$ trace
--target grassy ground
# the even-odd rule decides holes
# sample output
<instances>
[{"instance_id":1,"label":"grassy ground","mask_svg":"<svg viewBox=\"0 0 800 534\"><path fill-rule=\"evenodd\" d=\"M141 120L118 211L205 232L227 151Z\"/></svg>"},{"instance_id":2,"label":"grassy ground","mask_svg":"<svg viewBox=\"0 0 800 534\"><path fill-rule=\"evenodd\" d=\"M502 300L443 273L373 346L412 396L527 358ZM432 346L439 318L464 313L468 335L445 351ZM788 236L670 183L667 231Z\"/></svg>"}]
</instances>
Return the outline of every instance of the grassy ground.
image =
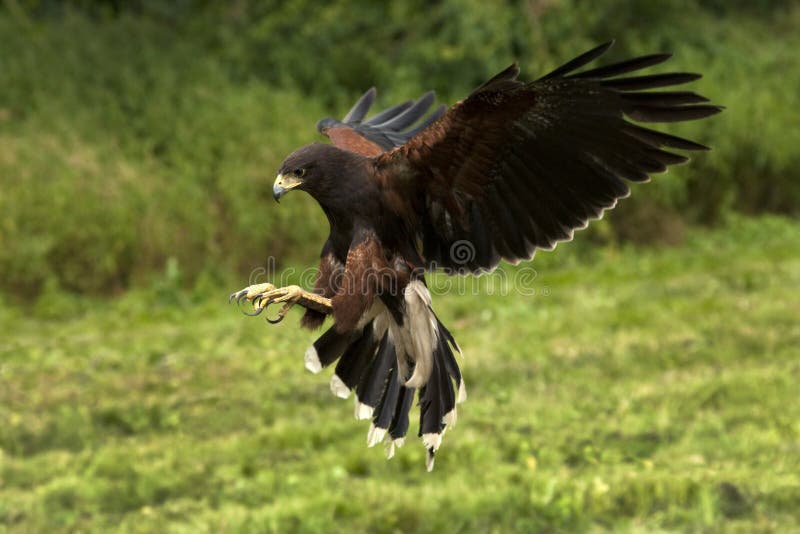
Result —
<instances>
[{"instance_id":1,"label":"grassy ground","mask_svg":"<svg viewBox=\"0 0 800 534\"><path fill-rule=\"evenodd\" d=\"M387 463L380 448L365 448L366 424L353 420L351 404L331 397L325 376L310 376L303 368L302 353L314 336L295 328L296 316L276 327L243 316L224 302L230 286L199 299L183 295L130 294L113 302L93 303L50 297L25 311L5 305L0 313L0 529L15 532L92 531L169 532L490 531L800 531L800 298L800 223L765 219L733 222L726 230L693 235L683 248L656 250L603 250L579 256L568 246L537 258L533 295L437 296L435 306L466 352L462 363L471 398L461 408L458 426L447 434L433 473L425 473L423 449L415 437Z\"/></svg>"}]
</instances>

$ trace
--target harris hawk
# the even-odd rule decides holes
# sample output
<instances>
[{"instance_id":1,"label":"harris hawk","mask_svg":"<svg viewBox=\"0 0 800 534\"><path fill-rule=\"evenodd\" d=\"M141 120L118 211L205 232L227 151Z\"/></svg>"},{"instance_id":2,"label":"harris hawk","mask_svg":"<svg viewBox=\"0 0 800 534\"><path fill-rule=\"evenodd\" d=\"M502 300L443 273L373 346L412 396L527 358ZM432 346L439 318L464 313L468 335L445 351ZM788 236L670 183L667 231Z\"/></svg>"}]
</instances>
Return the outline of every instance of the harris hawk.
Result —
<instances>
[{"instance_id":1,"label":"harris hawk","mask_svg":"<svg viewBox=\"0 0 800 534\"><path fill-rule=\"evenodd\" d=\"M647 182L651 174L665 172L670 165L688 162L687 156L667 150L702 151L707 146L633 123L677 122L705 118L722 110L697 93L666 89L696 80L701 75L681 72L643 75L632 73L668 60L671 54L652 54L586 70L580 70L612 47L612 41L589 50L533 82L520 81L516 63L499 73L452 107L431 109L434 93L390 107L366 119L376 94L374 88L365 93L342 120L322 119L316 127L332 142L307 145L291 153L281 165L272 190L276 201L293 189L307 192L318 202L330 223L330 234L323 247L313 291L258 283L233 294L231 299L252 301L257 314L273 303L284 303L274 322L280 321L294 303L306 307L301 326L317 329L330 314L334 323L305 351L305 368L315 373L335 363L330 385L335 396L346 398L354 391L357 419L372 419L367 438L369 447L385 440L390 459L408 434L410 410L416 395L420 409L419 435L427 452L426 468L430 469L446 428L456 422L456 404L466 399L466 387L453 352L461 349L433 310L424 275L438 269L451 274L483 273L495 269L501 260L514 263L531 259L537 249L551 250L629 194L628 182Z\"/></svg>"}]
</instances>

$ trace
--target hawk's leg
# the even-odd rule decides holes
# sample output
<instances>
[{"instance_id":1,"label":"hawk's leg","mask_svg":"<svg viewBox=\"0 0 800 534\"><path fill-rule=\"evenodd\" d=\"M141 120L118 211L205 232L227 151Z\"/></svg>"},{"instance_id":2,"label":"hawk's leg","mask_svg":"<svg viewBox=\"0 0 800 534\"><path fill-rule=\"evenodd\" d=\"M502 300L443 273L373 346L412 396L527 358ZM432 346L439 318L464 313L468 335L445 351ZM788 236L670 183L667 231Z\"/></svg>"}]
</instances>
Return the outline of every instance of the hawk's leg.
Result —
<instances>
[{"instance_id":1,"label":"hawk's leg","mask_svg":"<svg viewBox=\"0 0 800 534\"><path fill-rule=\"evenodd\" d=\"M252 313L244 312L250 315L257 315L264 311L270 305L276 303L284 303L275 319L266 318L268 322L275 324L281 321L292 306L297 305L323 313L328 314L332 313L331 300L314 293L305 290L295 285L277 288L273 284L263 283L262 284L252 285L230 295L229 302L235 300L240 304L243 300L252 301L254 310Z\"/></svg>"}]
</instances>

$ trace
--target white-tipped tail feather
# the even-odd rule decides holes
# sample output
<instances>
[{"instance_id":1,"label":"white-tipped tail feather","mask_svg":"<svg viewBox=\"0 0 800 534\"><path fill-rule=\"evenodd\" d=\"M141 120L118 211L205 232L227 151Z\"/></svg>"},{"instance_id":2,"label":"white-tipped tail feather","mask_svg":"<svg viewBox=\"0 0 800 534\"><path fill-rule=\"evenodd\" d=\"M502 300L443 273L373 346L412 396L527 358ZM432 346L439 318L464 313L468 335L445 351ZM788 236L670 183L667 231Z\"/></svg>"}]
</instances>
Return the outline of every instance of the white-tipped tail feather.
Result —
<instances>
[{"instance_id":1,"label":"white-tipped tail feather","mask_svg":"<svg viewBox=\"0 0 800 534\"><path fill-rule=\"evenodd\" d=\"M330 384L330 388L333 394L338 397L343 399L347 399L350 394L350 390L347 386L341 379L338 375L334 374L331 379Z\"/></svg>"},{"instance_id":2,"label":"white-tipped tail feather","mask_svg":"<svg viewBox=\"0 0 800 534\"><path fill-rule=\"evenodd\" d=\"M357 420L361 420L370 419L373 414L374 408L360 402L356 396L355 402L354 415Z\"/></svg>"},{"instance_id":3,"label":"white-tipped tail feather","mask_svg":"<svg viewBox=\"0 0 800 534\"><path fill-rule=\"evenodd\" d=\"M407 322L401 335L407 358L415 363L412 376L406 381L405 386L413 388L419 388L425 385L430 377L433 366L433 350L437 342L437 331L435 319L431 307L431 298L429 292L422 281L412 281L407 286L404 292Z\"/></svg>"},{"instance_id":4,"label":"white-tipped tail feather","mask_svg":"<svg viewBox=\"0 0 800 534\"><path fill-rule=\"evenodd\" d=\"M317 351L312 344L306 351L304 356L305 368L309 371L314 374L321 373L322 367Z\"/></svg>"},{"instance_id":5,"label":"white-tipped tail feather","mask_svg":"<svg viewBox=\"0 0 800 534\"><path fill-rule=\"evenodd\" d=\"M457 403L462 403L466 401L467 399L467 393L465 383L463 379L463 377L458 387L458 390Z\"/></svg>"},{"instance_id":6,"label":"white-tipped tail feather","mask_svg":"<svg viewBox=\"0 0 800 534\"><path fill-rule=\"evenodd\" d=\"M433 449L434 452L441 446L442 438L442 433L428 433L422 435L422 441L424 446L428 449Z\"/></svg>"},{"instance_id":7,"label":"white-tipped tail feather","mask_svg":"<svg viewBox=\"0 0 800 534\"><path fill-rule=\"evenodd\" d=\"M367 441L368 447L372 448L373 447L384 440L387 432L386 428L377 427L373 424L371 424L370 429L367 436Z\"/></svg>"},{"instance_id":8,"label":"white-tipped tail feather","mask_svg":"<svg viewBox=\"0 0 800 534\"><path fill-rule=\"evenodd\" d=\"M457 410L458 409L454 408L446 414L443 418L442 422L446 425L451 427L455 427L457 420Z\"/></svg>"},{"instance_id":9,"label":"white-tipped tail feather","mask_svg":"<svg viewBox=\"0 0 800 534\"><path fill-rule=\"evenodd\" d=\"M427 451L426 452L426 468L427 472L432 472L432 471L434 467L435 458L434 457L434 453L429 450Z\"/></svg>"},{"instance_id":10,"label":"white-tipped tail feather","mask_svg":"<svg viewBox=\"0 0 800 534\"><path fill-rule=\"evenodd\" d=\"M360 420L372 420L366 437L368 448L385 441L387 458L392 458L409 431L409 413L415 402L420 406L420 434L427 453L426 469L433 470L435 452L440 448L446 428L456 425L457 415L456 404L466 400L466 390L453 349L458 347L452 335L437 318L431 307L430 293L422 280L413 280L404 289L399 315L381 303L373 305L354 332L340 333L332 327L306 351L304 358L306 368L315 374L339 359L329 384L332 393L339 398L348 398L354 390L354 417Z\"/></svg>"},{"instance_id":11,"label":"white-tipped tail feather","mask_svg":"<svg viewBox=\"0 0 800 534\"><path fill-rule=\"evenodd\" d=\"M397 438L392 440L391 438L387 436L388 442L386 448L386 452L387 460L393 458L396 450L400 448L404 445L404 438Z\"/></svg>"}]
</instances>

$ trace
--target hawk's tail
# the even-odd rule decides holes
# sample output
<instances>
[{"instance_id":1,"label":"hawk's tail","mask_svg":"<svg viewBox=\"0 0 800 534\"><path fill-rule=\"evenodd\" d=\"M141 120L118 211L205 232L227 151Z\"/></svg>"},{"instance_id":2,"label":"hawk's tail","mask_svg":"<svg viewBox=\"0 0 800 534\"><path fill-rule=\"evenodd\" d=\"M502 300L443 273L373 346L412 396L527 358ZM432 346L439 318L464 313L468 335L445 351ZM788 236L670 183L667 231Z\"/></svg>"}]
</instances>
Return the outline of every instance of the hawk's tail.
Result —
<instances>
[{"instance_id":1,"label":"hawk's tail","mask_svg":"<svg viewBox=\"0 0 800 534\"><path fill-rule=\"evenodd\" d=\"M314 373L338 360L330 384L332 392L340 398L346 398L355 390L355 418L372 420L366 443L371 447L383 441L387 443L387 457L392 458L396 448L403 445L409 426L409 414L417 389L404 384L405 377L398 359L398 352L392 328L376 326L377 318L356 332L341 334L332 326L306 351L305 366ZM458 346L449 332L434 315L436 336L432 351L432 368L428 380L419 390L420 420L419 434L427 450L427 469L432 470L434 457L447 426L456 423L456 404L466 399L466 390L453 350L459 351Z\"/></svg>"}]
</instances>

